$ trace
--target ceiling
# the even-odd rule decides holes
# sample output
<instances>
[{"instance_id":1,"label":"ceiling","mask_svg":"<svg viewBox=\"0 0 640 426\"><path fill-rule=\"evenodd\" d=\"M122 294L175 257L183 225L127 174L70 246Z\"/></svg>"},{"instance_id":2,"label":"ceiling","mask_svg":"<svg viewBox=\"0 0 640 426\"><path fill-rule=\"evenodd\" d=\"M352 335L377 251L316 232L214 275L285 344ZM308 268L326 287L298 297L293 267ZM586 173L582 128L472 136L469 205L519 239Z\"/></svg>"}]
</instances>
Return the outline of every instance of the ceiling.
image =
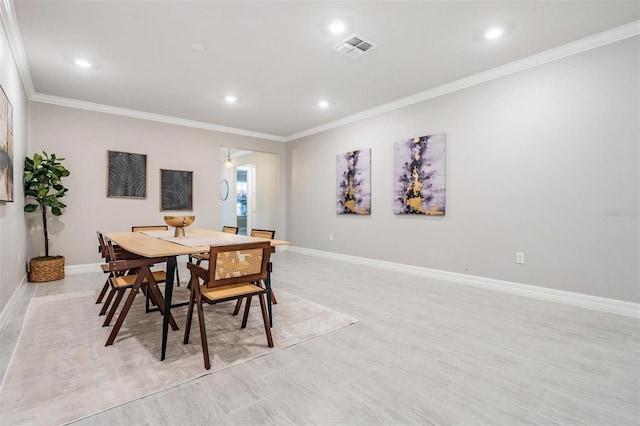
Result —
<instances>
[{"instance_id":1,"label":"ceiling","mask_svg":"<svg viewBox=\"0 0 640 426\"><path fill-rule=\"evenodd\" d=\"M302 132L562 45L638 20L640 3L636 1L376 1L364 2L262 1L47 1L13 0L14 18L21 36L28 73L34 93L29 97L51 100L59 97L220 126L255 132L280 141ZM333 51L332 47L354 33L376 43L378 47L355 59ZM488 26L504 26L505 34L497 40L487 40L482 36ZM347 27L343 34L333 35L327 28L333 19L341 19ZM94 65L83 69L74 64L75 58L84 58ZM238 101L229 105L224 99L227 94L236 94ZM325 98L331 105L319 109L318 102ZM200 44L205 50L194 50L193 45Z\"/></svg>"}]
</instances>

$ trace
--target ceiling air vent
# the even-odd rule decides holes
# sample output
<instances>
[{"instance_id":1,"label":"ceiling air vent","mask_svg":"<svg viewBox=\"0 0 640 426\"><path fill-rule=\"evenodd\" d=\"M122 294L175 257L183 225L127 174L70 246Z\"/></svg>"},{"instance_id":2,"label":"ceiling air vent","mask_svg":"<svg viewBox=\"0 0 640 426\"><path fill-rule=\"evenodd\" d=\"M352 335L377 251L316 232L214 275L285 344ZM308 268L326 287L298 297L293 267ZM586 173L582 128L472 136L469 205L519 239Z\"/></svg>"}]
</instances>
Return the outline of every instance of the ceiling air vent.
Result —
<instances>
[{"instance_id":1,"label":"ceiling air vent","mask_svg":"<svg viewBox=\"0 0 640 426\"><path fill-rule=\"evenodd\" d=\"M359 36L354 34L339 43L333 47L333 51L334 50L347 56L354 58L361 56L364 53L373 49L378 46L376 44Z\"/></svg>"}]
</instances>

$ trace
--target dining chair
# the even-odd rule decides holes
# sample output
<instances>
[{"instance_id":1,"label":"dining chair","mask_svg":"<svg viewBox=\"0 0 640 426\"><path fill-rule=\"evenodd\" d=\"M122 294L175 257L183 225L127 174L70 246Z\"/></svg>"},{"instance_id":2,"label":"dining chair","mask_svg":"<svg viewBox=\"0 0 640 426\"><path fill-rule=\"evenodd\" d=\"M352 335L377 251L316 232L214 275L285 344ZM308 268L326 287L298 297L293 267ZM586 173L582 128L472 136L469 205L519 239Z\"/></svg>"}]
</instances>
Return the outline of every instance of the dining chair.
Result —
<instances>
[{"instance_id":1,"label":"dining chair","mask_svg":"<svg viewBox=\"0 0 640 426\"><path fill-rule=\"evenodd\" d=\"M203 304L215 304L228 301L246 299L246 303L241 328L246 328L247 321L253 296L258 296L261 308L263 322L268 346L273 348L273 342L266 307L265 295L266 291L263 287L254 285L256 281L263 282L267 277L269 258L271 250L270 243L266 242L234 244L219 246L211 246L209 256L208 270L191 262L187 264L191 273L189 306L187 316L183 343L188 345L194 308L197 312L205 369L210 370L210 363Z\"/></svg>"},{"instance_id":2,"label":"dining chair","mask_svg":"<svg viewBox=\"0 0 640 426\"><path fill-rule=\"evenodd\" d=\"M131 229L132 232L156 231L168 230L168 225L153 225L151 226L132 226Z\"/></svg>"},{"instance_id":3,"label":"dining chair","mask_svg":"<svg viewBox=\"0 0 640 426\"><path fill-rule=\"evenodd\" d=\"M252 229L250 235L250 236L254 237L258 237L270 239L274 239L275 235L275 230L254 229Z\"/></svg>"},{"instance_id":4,"label":"dining chair","mask_svg":"<svg viewBox=\"0 0 640 426\"><path fill-rule=\"evenodd\" d=\"M101 303L109 288L109 278L111 278L112 274L109 270L107 262L100 265L103 272L109 274L103 286L95 303L97 304ZM96 231L99 244L98 247L99 254L101 255L102 259L106 259L107 255L106 245L104 242L104 236L100 231Z\"/></svg>"},{"instance_id":5,"label":"dining chair","mask_svg":"<svg viewBox=\"0 0 640 426\"><path fill-rule=\"evenodd\" d=\"M98 316L107 315L102 327L108 326L121 300L128 285L132 285L140 268L123 269L125 268L115 269L111 266L111 262L116 260L137 259L141 257L118 247L105 237L101 235L101 243L104 247L103 250L106 254L105 259L107 261L106 266L110 274L106 284L111 290ZM166 278L165 271L158 271L154 273L154 278L159 282L164 282ZM147 286L143 285L140 290L147 296L147 300L151 299L154 304L156 304L156 300L150 296ZM115 295L117 298L111 303ZM148 303L146 311L149 312ZM111 247L106 243L105 241L109 242Z\"/></svg>"},{"instance_id":6,"label":"dining chair","mask_svg":"<svg viewBox=\"0 0 640 426\"><path fill-rule=\"evenodd\" d=\"M222 232L224 232L234 234L238 234L239 230L239 228L238 227L228 226L223 226L222 228Z\"/></svg>"},{"instance_id":7,"label":"dining chair","mask_svg":"<svg viewBox=\"0 0 640 426\"><path fill-rule=\"evenodd\" d=\"M96 304L98 304L102 302L110 286L110 278L111 278L117 275L123 275L128 273L131 271L124 271L112 272L109 268L108 261L109 263L109 254L103 233L99 231L96 231L99 244L98 248L99 252L106 263L101 264L102 271L109 274L97 299ZM107 298L99 315L100 316L105 314L111 301L113 294L109 293ZM119 252L123 250L118 245L112 245L114 252Z\"/></svg>"},{"instance_id":8,"label":"dining chair","mask_svg":"<svg viewBox=\"0 0 640 426\"><path fill-rule=\"evenodd\" d=\"M129 289L128 296L119 314L115 324L107 340L105 347L113 344L136 296L142 288L146 288L146 292L151 300L157 305L160 313L164 315L164 299L157 285L158 281L164 281L166 276L164 271L151 271L150 266L168 261L166 258L146 258L124 250L116 252L110 239L106 239L109 262L109 270L115 274L109 280L112 291L112 295L116 293L116 297L102 326L108 326L115 313L120 302ZM177 330L178 326L173 316L169 314L169 322L173 330ZM135 270L136 274L122 275L117 273L130 270Z\"/></svg>"},{"instance_id":9,"label":"dining chair","mask_svg":"<svg viewBox=\"0 0 640 426\"><path fill-rule=\"evenodd\" d=\"M275 238L275 230L252 229L250 235L252 237L257 237L271 239ZM242 304L242 300L238 300L234 309L233 314L234 316L239 314L240 309ZM275 295L272 289L271 291L271 301L274 305L278 303ZM272 265L271 260L268 265L268 274L272 273ZM261 283L254 283L258 285Z\"/></svg>"},{"instance_id":10,"label":"dining chair","mask_svg":"<svg viewBox=\"0 0 640 426\"><path fill-rule=\"evenodd\" d=\"M132 226L131 229L132 232L159 231L165 231L169 230L168 225L152 225L148 226ZM177 262L176 264L175 273L176 281L176 285L180 287L180 283L178 267Z\"/></svg>"},{"instance_id":11,"label":"dining chair","mask_svg":"<svg viewBox=\"0 0 640 426\"><path fill-rule=\"evenodd\" d=\"M200 253L198 254L193 254L189 255L189 260L192 264L195 258L196 261L196 265L200 265L203 260L208 260L210 254L206 253ZM239 227L227 226L226 225L222 227L222 232L233 234L238 234L239 230Z\"/></svg>"}]
</instances>

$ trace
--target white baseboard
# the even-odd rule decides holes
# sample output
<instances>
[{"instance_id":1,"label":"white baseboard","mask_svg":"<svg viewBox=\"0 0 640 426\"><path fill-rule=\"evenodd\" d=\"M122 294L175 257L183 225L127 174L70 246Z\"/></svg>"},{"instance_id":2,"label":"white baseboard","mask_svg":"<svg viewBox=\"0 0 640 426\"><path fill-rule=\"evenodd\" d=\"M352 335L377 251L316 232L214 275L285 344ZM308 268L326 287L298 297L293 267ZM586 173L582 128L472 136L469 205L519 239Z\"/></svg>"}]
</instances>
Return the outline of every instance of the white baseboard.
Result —
<instances>
[{"instance_id":1,"label":"white baseboard","mask_svg":"<svg viewBox=\"0 0 640 426\"><path fill-rule=\"evenodd\" d=\"M78 274L89 273L102 272L101 267L102 263L95 263L93 264L85 264L77 265L65 266L65 275L73 275Z\"/></svg>"},{"instance_id":2,"label":"white baseboard","mask_svg":"<svg viewBox=\"0 0 640 426\"><path fill-rule=\"evenodd\" d=\"M0 333L4 330L9 321L12 317L15 306L17 302L22 296L26 288L27 282L27 274L25 273L22 278L18 286L10 298L5 306L0 313Z\"/></svg>"},{"instance_id":3,"label":"white baseboard","mask_svg":"<svg viewBox=\"0 0 640 426\"><path fill-rule=\"evenodd\" d=\"M372 267L386 270L466 285L538 299L631 317L640 319L640 304L612 299L559 290L512 282L464 274L402 264L317 250L292 246L285 246L283 251L287 251L320 257Z\"/></svg>"}]
</instances>

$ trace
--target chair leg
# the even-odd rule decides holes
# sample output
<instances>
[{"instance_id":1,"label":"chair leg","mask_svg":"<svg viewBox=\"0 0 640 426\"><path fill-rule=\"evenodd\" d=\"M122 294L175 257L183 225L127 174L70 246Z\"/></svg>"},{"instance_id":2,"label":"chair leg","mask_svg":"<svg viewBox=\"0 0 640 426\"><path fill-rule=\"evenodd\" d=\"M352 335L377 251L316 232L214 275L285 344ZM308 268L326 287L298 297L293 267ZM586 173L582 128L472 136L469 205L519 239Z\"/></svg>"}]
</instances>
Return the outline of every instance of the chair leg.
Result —
<instances>
[{"instance_id":1,"label":"chair leg","mask_svg":"<svg viewBox=\"0 0 640 426\"><path fill-rule=\"evenodd\" d=\"M266 303L265 299L264 294L260 294L259 297L264 326L268 344L269 348L274 346L270 327L269 320L266 308Z\"/></svg>"},{"instance_id":2,"label":"chair leg","mask_svg":"<svg viewBox=\"0 0 640 426\"><path fill-rule=\"evenodd\" d=\"M242 304L242 300L244 299L238 299L236 303L236 305L233 312L233 316L239 315L238 314Z\"/></svg>"},{"instance_id":3,"label":"chair leg","mask_svg":"<svg viewBox=\"0 0 640 426\"><path fill-rule=\"evenodd\" d=\"M99 316L105 315L108 309L112 299L116 292L116 290L115 289L111 289L104 304L103 305L99 314Z\"/></svg>"},{"instance_id":4,"label":"chair leg","mask_svg":"<svg viewBox=\"0 0 640 426\"><path fill-rule=\"evenodd\" d=\"M245 308L241 328L246 328L247 321L251 304L252 296L247 296L246 299Z\"/></svg>"},{"instance_id":5,"label":"chair leg","mask_svg":"<svg viewBox=\"0 0 640 426\"><path fill-rule=\"evenodd\" d=\"M97 299L96 304L97 304L101 303L108 290L110 286L109 281L109 279L107 279Z\"/></svg>"},{"instance_id":6,"label":"chair leg","mask_svg":"<svg viewBox=\"0 0 640 426\"><path fill-rule=\"evenodd\" d=\"M275 294L272 289L271 292L271 300L273 305L278 304Z\"/></svg>"},{"instance_id":7,"label":"chair leg","mask_svg":"<svg viewBox=\"0 0 640 426\"><path fill-rule=\"evenodd\" d=\"M118 333L131 306L135 298L138 291L139 283L138 286L134 286L131 290L114 326L109 336L105 346L108 346L113 344Z\"/></svg>"},{"instance_id":8,"label":"chair leg","mask_svg":"<svg viewBox=\"0 0 640 426\"><path fill-rule=\"evenodd\" d=\"M195 291L196 295L196 302L198 314L200 332L201 336L201 342L203 354L205 369L210 370L210 362L206 332L201 296L198 289L196 287Z\"/></svg>"},{"instance_id":9,"label":"chair leg","mask_svg":"<svg viewBox=\"0 0 640 426\"><path fill-rule=\"evenodd\" d=\"M151 300L156 304L160 313L164 316L164 299L151 272L148 272L147 281L147 291L150 296ZM169 319L169 323L174 331L179 329L179 328L172 314L170 314Z\"/></svg>"},{"instance_id":10,"label":"chair leg","mask_svg":"<svg viewBox=\"0 0 640 426\"><path fill-rule=\"evenodd\" d=\"M125 289L120 289L122 290L117 290L117 295L113 303L109 312L104 321L102 326L104 327L109 326L110 322L114 315L124 295L125 291Z\"/></svg>"},{"instance_id":11,"label":"chair leg","mask_svg":"<svg viewBox=\"0 0 640 426\"><path fill-rule=\"evenodd\" d=\"M189 304L186 323L185 326L185 331L183 340L183 344L188 344L189 339L190 335L190 331L192 322L194 303L195 301L194 292L193 288L190 293L189 300ZM191 286L191 279L190 284Z\"/></svg>"}]
</instances>

